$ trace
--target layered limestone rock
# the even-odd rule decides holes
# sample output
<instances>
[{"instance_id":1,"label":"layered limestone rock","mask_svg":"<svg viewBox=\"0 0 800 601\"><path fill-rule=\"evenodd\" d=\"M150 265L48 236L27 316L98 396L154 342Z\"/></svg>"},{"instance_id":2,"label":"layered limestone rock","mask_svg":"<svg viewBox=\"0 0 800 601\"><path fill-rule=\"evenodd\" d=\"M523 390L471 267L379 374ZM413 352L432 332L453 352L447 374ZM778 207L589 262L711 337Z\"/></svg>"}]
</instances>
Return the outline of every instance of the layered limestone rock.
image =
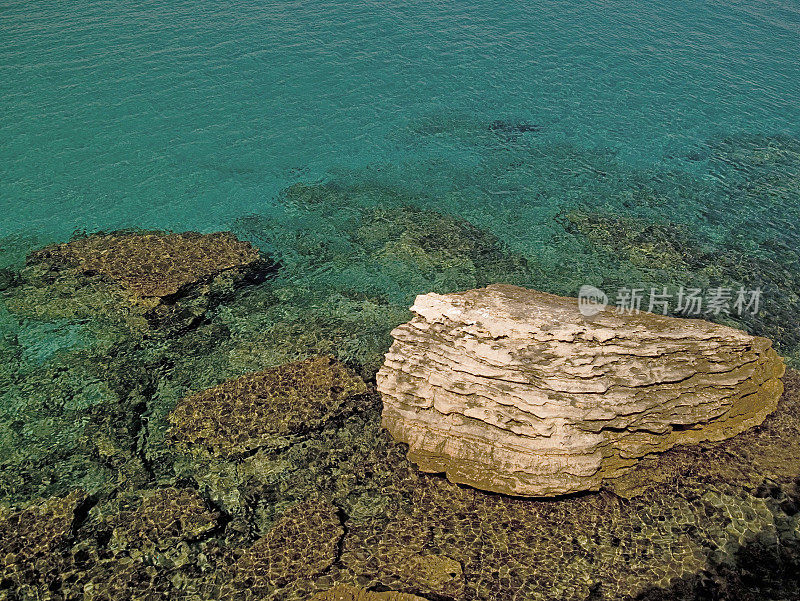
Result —
<instances>
[{"instance_id":1,"label":"layered limestone rock","mask_svg":"<svg viewBox=\"0 0 800 601\"><path fill-rule=\"evenodd\" d=\"M610 307L589 318L580 313L577 300L501 284L450 295L429 294L418 296L412 309L416 317L392 331L395 340L376 379L385 404L381 421L395 439L409 444L408 458L426 472L445 472L450 480L491 491L523 496L549 496L599 488L603 483L627 473L641 458L679 445L726 439L761 423L775 408L783 389L784 364L767 339L701 320L672 318L650 313L623 314Z\"/></svg>"}]
</instances>

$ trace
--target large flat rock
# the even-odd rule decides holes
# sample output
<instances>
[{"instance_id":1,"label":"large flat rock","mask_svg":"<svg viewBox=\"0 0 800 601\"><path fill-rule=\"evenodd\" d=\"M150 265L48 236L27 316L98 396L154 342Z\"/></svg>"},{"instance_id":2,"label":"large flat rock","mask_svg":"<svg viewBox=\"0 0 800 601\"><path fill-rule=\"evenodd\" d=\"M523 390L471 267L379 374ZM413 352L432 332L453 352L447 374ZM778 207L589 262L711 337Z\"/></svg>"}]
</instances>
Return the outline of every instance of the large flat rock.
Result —
<instances>
[{"instance_id":1,"label":"large flat rock","mask_svg":"<svg viewBox=\"0 0 800 601\"><path fill-rule=\"evenodd\" d=\"M444 472L450 480L485 490L523 496L550 496L600 488L603 482L624 475L643 457L664 451L676 445L723 440L761 423L776 406L783 389L784 364L767 339L703 320L674 318L643 312L627 316L610 307L589 318L579 312L577 300L507 285L499 284L450 295L427 294L418 296L412 309L416 317L392 331L394 342L376 379L384 402L382 422L395 439L409 444L408 458L426 472Z\"/></svg>"}]
</instances>

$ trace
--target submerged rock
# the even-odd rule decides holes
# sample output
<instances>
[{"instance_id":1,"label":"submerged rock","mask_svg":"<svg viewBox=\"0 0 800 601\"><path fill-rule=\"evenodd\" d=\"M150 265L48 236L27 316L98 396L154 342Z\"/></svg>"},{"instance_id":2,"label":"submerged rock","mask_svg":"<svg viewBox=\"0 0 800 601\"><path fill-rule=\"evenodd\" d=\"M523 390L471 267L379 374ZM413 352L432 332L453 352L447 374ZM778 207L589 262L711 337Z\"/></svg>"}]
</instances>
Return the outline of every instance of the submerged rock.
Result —
<instances>
[{"instance_id":1,"label":"submerged rock","mask_svg":"<svg viewBox=\"0 0 800 601\"><path fill-rule=\"evenodd\" d=\"M31 503L27 507L14 511L0 507L0 597L4 590L12 589L22 594L22 598L41 598L35 593L42 580L55 579L64 566L59 552L68 547L71 531L78 508L85 499L85 495L79 491L74 491L62 498L53 498Z\"/></svg>"},{"instance_id":2,"label":"submerged rock","mask_svg":"<svg viewBox=\"0 0 800 601\"><path fill-rule=\"evenodd\" d=\"M413 595L391 591L375 592L346 585L338 585L327 591L319 593L310 598L309 601L425 601L423 598Z\"/></svg>"},{"instance_id":3,"label":"submerged rock","mask_svg":"<svg viewBox=\"0 0 800 601\"><path fill-rule=\"evenodd\" d=\"M263 280L276 266L249 243L241 241L228 232L201 234L194 232L175 233L144 231L99 233L46 247L30 254L26 265L15 282L16 289L6 293L10 311L24 317L45 318L101 317L124 322L135 330L151 334L160 328L165 334L181 331L197 323L216 302L243 283Z\"/></svg>"},{"instance_id":4,"label":"submerged rock","mask_svg":"<svg viewBox=\"0 0 800 601\"><path fill-rule=\"evenodd\" d=\"M508 136L516 137L521 134L530 133L537 133L541 132L543 128L541 125L528 122L524 120L495 120L490 123L489 127L490 131Z\"/></svg>"},{"instance_id":5,"label":"submerged rock","mask_svg":"<svg viewBox=\"0 0 800 601\"><path fill-rule=\"evenodd\" d=\"M445 472L450 480L485 490L523 496L550 496L600 488L602 484L625 474L644 457L682 444L724 440L762 422L775 407L783 389L784 364L767 339L700 320L677 319L648 313L626 315L607 309L588 319L581 315L576 300L507 285L496 285L451 295L420 295L412 308L417 317L393 331L394 342L376 379L384 402L382 422L395 439L409 444L409 458L427 472Z\"/></svg>"},{"instance_id":6,"label":"submerged rock","mask_svg":"<svg viewBox=\"0 0 800 601\"><path fill-rule=\"evenodd\" d=\"M198 538L212 529L217 525L218 512L209 510L201 496L194 489L169 487L161 489L151 489L125 495L110 505L118 510L103 519L103 527L111 532L109 546L116 551L125 552L132 548L150 550L174 546L178 541Z\"/></svg>"},{"instance_id":7,"label":"submerged rock","mask_svg":"<svg viewBox=\"0 0 800 601\"><path fill-rule=\"evenodd\" d=\"M326 572L335 561L339 542L344 532L334 506L321 499L312 499L298 504L286 511L269 532L244 551L236 561L222 570L219 598L239 601L269 599L283 599L293 594L294 598L312 592L312 583Z\"/></svg>"},{"instance_id":8,"label":"submerged rock","mask_svg":"<svg viewBox=\"0 0 800 601\"><path fill-rule=\"evenodd\" d=\"M763 424L725 441L675 448L643 461L613 485L635 475L644 491L629 500L607 493L528 500L457 486L440 477L420 473L403 458L403 448L377 427L377 410L365 421L326 426L337 435L349 429L348 442L323 464L317 459L303 462L305 471L320 473L342 464L341 481L353 494L337 501L326 492L273 490L273 500L248 496L243 502L280 502L280 510L270 525L255 524L245 540L228 532L236 525L197 492L192 477L173 487L126 492L91 509L83 494L26 505L26 520L18 520L20 509L0 509L0 597L86 599L258 599L287 601L336 600L374 601L369 591L398 591L374 597L375 601L410 601L401 594L462 601L644 599L764 598L799 598L795 575L800 544L800 459L796 452L800 438L800 374L788 371L784 396ZM373 511L357 511L367 496L385 501ZM43 551L34 559L15 550L26 544ZM779 589L763 589L766 576Z\"/></svg>"},{"instance_id":9,"label":"submerged rock","mask_svg":"<svg viewBox=\"0 0 800 601\"><path fill-rule=\"evenodd\" d=\"M99 273L139 297L169 297L183 288L225 271L250 266L259 261L259 252L248 243L240 241L228 232L205 234L195 233L128 232L124 233L98 234L47 247L32 254L28 261L48 263L56 268L60 265L74 267L85 273Z\"/></svg>"},{"instance_id":10,"label":"submerged rock","mask_svg":"<svg viewBox=\"0 0 800 601\"><path fill-rule=\"evenodd\" d=\"M330 419L344 412L348 401L366 391L366 384L356 374L331 357L319 357L287 364L227 381L215 387L184 398L169 417L171 425L170 436L174 441L202 446L221 456L233 456L260 448L273 449L283 446L293 437L318 428Z\"/></svg>"}]
</instances>

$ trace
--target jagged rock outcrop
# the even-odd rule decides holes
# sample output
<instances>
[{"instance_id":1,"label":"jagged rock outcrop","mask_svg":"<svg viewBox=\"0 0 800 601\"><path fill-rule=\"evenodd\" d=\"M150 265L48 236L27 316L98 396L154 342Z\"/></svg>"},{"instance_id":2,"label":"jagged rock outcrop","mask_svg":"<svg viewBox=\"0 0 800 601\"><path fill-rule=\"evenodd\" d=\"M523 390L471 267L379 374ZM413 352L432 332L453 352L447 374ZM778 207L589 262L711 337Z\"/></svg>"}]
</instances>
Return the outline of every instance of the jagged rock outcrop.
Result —
<instances>
[{"instance_id":1,"label":"jagged rock outcrop","mask_svg":"<svg viewBox=\"0 0 800 601\"><path fill-rule=\"evenodd\" d=\"M395 439L409 444L408 458L426 472L445 472L450 480L486 490L522 496L549 496L599 488L603 482L624 475L643 457L666 450L676 445L726 439L761 423L775 408L782 391L783 362L766 339L702 320L672 318L644 312L626 316L609 307L588 319L580 313L577 300L500 284L450 295L429 294L418 296L412 310L417 316L391 332L395 340L376 379L385 404L381 421Z\"/></svg>"}]
</instances>

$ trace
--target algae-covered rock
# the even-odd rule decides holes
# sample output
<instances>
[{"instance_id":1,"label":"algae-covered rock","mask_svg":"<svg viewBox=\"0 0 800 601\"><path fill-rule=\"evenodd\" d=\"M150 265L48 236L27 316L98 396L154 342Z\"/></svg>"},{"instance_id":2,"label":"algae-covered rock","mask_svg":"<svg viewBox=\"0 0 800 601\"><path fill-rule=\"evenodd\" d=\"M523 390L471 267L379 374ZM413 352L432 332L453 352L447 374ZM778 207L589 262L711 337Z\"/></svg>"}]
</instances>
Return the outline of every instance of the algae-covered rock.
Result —
<instances>
[{"instance_id":1,"label":"algae-covered rock","mask_svg":"<svg viewBox=\"0 0 800 601\"><path fill-rule=\"evenodd\" d=\"M322 499L314 499L297 504L287 510L268 532L243 552L234 563L222 570L221 577L220 597L238 601L268 599L302 599L314 590L314 582L328 571L336 558L339 542L344 532L334 507Z\"/></svg>"},{"instance_id":2,"label":"algae-covered rock","mask_svg":"<svg viewBox=\"0 0 800 601\"><path fill-rule=\"evenodd\" d=\"M533 278L532 267L525 258L511 251L496 237L459 218L409 206L394 208L378 207L365 211L361 226L355 233L354 239L379 263L385 272L401 277L401 270L432 282L436 290L454 291L469 282L469 286L482 286L493 282L523 283Z\"/></svg>"},{"instance_id":3,"label":"algae-covered rock","mask_svg":"<svg viewBox=\"0 0 800 601\"><path fill-rule=\"evenodd\" d=\"M342 416L328 421L318 429L285 439L277 436L271 446L261 447L249 453L233 455L216 454L199 445L190 445L190 452L175 452L170 468L162 471L163 477L177 476L181 481L194 480L203 494L224 510L232 519L225 534L238 541L249 533L266 531L280 514L297 500L323 494L349 511L356 499L362 498L367 505L355 510L372 514L381 509L391 510L391 500L380 495L378 476L402 470L401 466L380 464L388 435L379 428L380 400L374 392L359 396L357 403ZM176 451L186 445L172 445Z\"/></svg>"},{"instance_id":4,"label":"algae-covered rock","mask_svg":"<svg viewBox=\"0 0 800 601\"><path fill-rule=\"evenodd\" d=\"M207 447L216 453L227 456L245 453L261 447L272 448L285 445L287 439L315 429L345 410L347 402L366 391L366 385L356 374L330 357L318 357L246 375L184 398L170 415L172 439L179 442Z\"/></svg>"},{"instance_id":5,"label":"algae-covered rock","mask_svg":"<svg viewBox=\"0 0 800 601\"><path fill-rule=\"evenodd\" d=\"M94 234L76 238L66 243L53 245L31 253L15 287L6 293L9 308L14 314L42 319L83 317L108 319L123 322L134 330L150 335L160 328L163 334L184 330L197 323L207 310L243 283L261 280L276 267L248 243L240 241L226 231L210 234L135 231Z\"/></svg>"},{"instance_id":6,"label":"algae-covered rock","mask_svg":"<svg viewBox=\"0 0 800 601\"><path fill-rule=\"evenodd\" d=\"M434 521L419 523L402 519L391 519L379 536L369 546L354 548L346 538L343 553L343 563L347 566L363 564L358 559L368 558L366 566L367 572L378 575L376 580L391 588L406 591L416 591L425 594L443 595L450 598L460 599L465 593L464 575L461 563L451 556L459 553L434 544L431 535ZM357 533L361 529L355 526Z\"/></svg>"},{"instance_id":7,"label":"algae-covered rock","mask_svg":"<svg viewBox=\"0 0 800 601\"><path fill-rule=\"evenodd\" d=\"M0 595L5 590L13 590L26 598L36 598L53 583L58 583L64 566L61 554L69 548L73 525L76 519L76 512L86 497L81 491L74 491L64 497L34 502L19 510L0 509Z\"/></svg>"},{"instance_id":8,"label":"algae-covered rock","mask_svg":"<svg viewBox=\"0 0 800 601\"><path fill-rule=\"evenodd\" d=\"M637 267L657 269L667 269L674 272L684 272L689 269L697 269L704 266L702 247L686 225L669 222L656 222L603 212L589 212L581 210L572 210L560 217L567 231L582 234L592 243Z\"/></svg>"},{"instance_id":9,"label":"algae-covered rock","mask_svg":"<svg viewBox=\"0 0 800 601\"><path fill-rule=\"evenodd\" d=\"M50 330L50 345L33 346L21 336L30 334L21 329L18 345L20 360L0 392L0 498L16 502L36 497L59 495L77 487L96 493L119 486L128 487L141 485L147 477L145 468L135 450L142 434L141 409L153 376L140 349L130 343L125 334L113 329L102 330L84 325L76 344L69 338L65 349Z\"/></svg>"},{"instance_id":10,"label":"algae-covered rock","mask_svg":"<svg viewBox=\"0 0 800 601\"><path fill-rule=\"evenodd\" d=\"M391 340L389 333L396 325L408 319L407 307L391 303L385 297L373 296L349 290L333 290L329 287L309 288L278 279L268 287L254 287L239 295L234 303L215 313L209 328L217 328L227 334L214 338L209 352L200 355L190 333L186 338L186 351L176 359L176 370L186 371L188 378L228 378L317 355L331 355L353 367L366 379L372 379L383 360L383 355ZM204 369L211 362L215 369ZM217 382L202 383L209 386Z\"/></svg>"},{"instance_id":11,"label":"algae-covered rock","mask_svg":"<svg viewBox=\"0 0 800 601\"><path fill-rule=\"evenodd\" d=\"M260 261L259 252L248 243L240 241L226 231L210 234L186 233L132 232L123 233L99 234L75 239L67 243L54 245L35 252L28 259L29 263L46 264L55 271L64 266L77 268L81 273L98 273L140 297L168 297L177 293L183 288L190 286L223 272L234 269L251 268Z\"/></svg>"},{"instance_id":12,"label":"algae-covered rock","mask_svg":"<svg viewBox=\"0 0 800 601\"><path fill-rule=\"evenodd\" d=\"M231 230L278 258L283 268L269 288L249 289L229 309L214 316L215 322L228 328L232 339L217 352L230 364L280 363L315 354L331 354L355 367L367 380L374 377L390 340L391 329L408 318L407 307L417 292L425 290L445 293L500 281L530 286L540 274L536 265L490 232L481 229L461 217L422 207L424 199L375 183L352 183L332 181L321 184L294 184L280 195L286 210L286 215L250 215L237 219Z\"/></svg>"},{"instance_id":13,"label":"algae-covered rock","mask_svg":"<svg viewBox=\"0 0 800 601\"><path fill-rule=\"evenodd\" d=\"M322 284L337 291L361 292L372 297L386 296L391 302L406 306L417 291L428 290L444 293L500 281L529 286L540 273L534 263L511 248L498 237L458 216L426 208L427 199L372 182L349 184L335 180L321 184L295 184L283 192L282 199L291 209L284 219L254 215L237 220L233 227L236 234L275 254L294 276L291 282L311 287Z\"/></svg>"},{"instance_id":14,"label":"algae-covered rock","mask_svg":"<svg viewBox=\"0 0 800 601\"><path fill-rule=\"evenodd\" d=\"M419 596L390 591L376 592L340 584L326 591L318 593L307 601L426 601Z\"/></svg>"},{"instance_id":15,"label":"algae-covered rock","mask_svg":"<svg viewBox=\"0 0 800 601\"><path fill-rule=\"evenodd\" d=\"M800 338L800 301L795 284L800 272L800 245L796 225L800 212L800 186L796 175L800 169L800 140L787 136L728 136L710 141L693 154L693 161L704 161L713 174L709 179L717 184L705 190L698 180L672 187L693 198L689 207L680 199L673 198L661 208L648 206L639 189L617 191L625 198L621 206L607 205L598 207L594 199L563 210L557 220L575 239L576 245L587 244L581 263L593 263L593 273L585 278L596 278L607 293L622 287L667 287L674 293L679 287L704 289L719 288L761 290L760 310L709 316L715 320L723 319L754 334L770 338L791 364L796 364ZM575 249L564 252L566 265L576 262L570 255ZM575 281L573 290L587 282ZM682 209L679 215L674 212L679 202Z\"/></svg>"},{"instance_id":16,"label":"algae-covered rock","mask_svg":"<svg viewBox=\"0 0 800 601\"><path fill-rule=\"evenodd\" d=\"M171 488L151 489L128 495L112 505L117 510L104 518L104 527L111 531L110 547L117 549L132 548L154 549L174 544L176 540L196 539L217 526L218 512L210 510L196 490L188 488Z\"/></svg>"},{"instance_id":17,"label":"algae-covered rock","mask_svg":"<svg viewBox=\"0 0 800 601\"><path fill-rule=\"evenodd\" d=\"M91 509L73 535L77 543L63 553L60 592L67 598L80 598L91 600L181 598L199 587L204 568L203 540L216 525L217 513L208 509L203 500L194 489L161 488L125 493L112 500L103 502Z\"/></svg>"},{"instance_id":18,"label":"algae-covered rock","mask_svg":"<svg viewBox=\"0 0 800 601\"><path fill-rule=\"evenodd\" d=\"M22 510L0 512L0 597L5 590L12 593L11 599L74 598L93 600L179 598L191 590L199 574L200 554L196 541L215 527L217 514L208 510L195 490L167 488L145 490L105 504L103 508L90 508L94 501L77 491L63 498L55 498L30 504Z\"/></svg>"},{"instance_id":19,"label":"algae-covered rock","mask_svg":"<svg viewBox=\"0 0 800 601\"><path fill-rule=\"evenodd\" d=\"M608 257L602 285L609 294L622 287L641 287L646 291L655 285L659 291L666 286L673 295L681 288L706 290L717 289L760 291L759 310L727 311L716 315L707 311L703 317L720 320L746 328L753 333L772 339L784 354L794 353L800 343L800 300L793 284L800 272L800 259L797 243L776 239L768 240L755 247L735 235L716 243L695 234L686 226L659 221L590 210L576 209L566 214L562 219L567 230L579 235ZM677 304L673 303L670 309L676 315Z\"/></svg>"}]
</instances>

